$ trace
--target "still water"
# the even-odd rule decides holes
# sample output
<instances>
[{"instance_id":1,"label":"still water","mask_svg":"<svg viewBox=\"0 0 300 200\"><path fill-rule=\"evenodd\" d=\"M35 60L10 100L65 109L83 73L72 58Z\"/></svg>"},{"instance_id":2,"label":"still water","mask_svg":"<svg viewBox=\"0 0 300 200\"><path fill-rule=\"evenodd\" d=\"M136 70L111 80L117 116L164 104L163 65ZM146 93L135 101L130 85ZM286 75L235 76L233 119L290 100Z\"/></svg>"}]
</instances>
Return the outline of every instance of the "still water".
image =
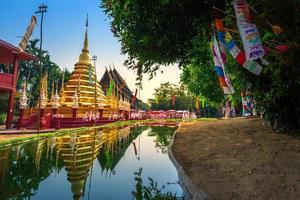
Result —
<instances>
[{"instance_id":1,"label":"still water","mask_svg":"<svg viewBox=\"0 0 300 200\"><path fill-rule=\"evenodd\" d=\"M167 147L170 142L175 129L170 127L155 127L141 126L139 127L130 127L93 130L74 133L59 137L55 137L0 149L0 199L29 199L54 200L83 199L124 200L134 199L133 194L136 190L135 172L142 168L142 178L144 186L149 184L148 176L158 183L158 187L164 192L169 192L176 193L176 196L181 197L183 193L178 181L177 172L168 156Z\"/></svg>"}]
</instances>

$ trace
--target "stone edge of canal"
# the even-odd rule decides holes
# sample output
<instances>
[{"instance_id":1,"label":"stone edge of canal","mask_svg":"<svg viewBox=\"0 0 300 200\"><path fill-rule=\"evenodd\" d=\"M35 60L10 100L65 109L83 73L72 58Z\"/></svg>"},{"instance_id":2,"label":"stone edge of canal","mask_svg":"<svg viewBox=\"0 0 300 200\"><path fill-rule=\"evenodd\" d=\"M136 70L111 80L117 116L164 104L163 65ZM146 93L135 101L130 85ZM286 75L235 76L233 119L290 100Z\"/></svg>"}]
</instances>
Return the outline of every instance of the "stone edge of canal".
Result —
<instances>
[{"instance_id":1,"label":"stone edge of canal","mask_svg":"<svg viewBox=\"0 0 300 200\"><path fill-rule=\"evenodd\" d=\"M182 188L184 197L184 200L208 200L212 199L205 191L197 187L192 181L186 174L184 170L180 164L179 164L172 151L172 149L176 135L179 130L181 126L181 123L179 123L178 127L175 131L172 137L172 139L168 147L168 154L170 159L177 171L180 184Z\"/></svg>"}]
</instances>

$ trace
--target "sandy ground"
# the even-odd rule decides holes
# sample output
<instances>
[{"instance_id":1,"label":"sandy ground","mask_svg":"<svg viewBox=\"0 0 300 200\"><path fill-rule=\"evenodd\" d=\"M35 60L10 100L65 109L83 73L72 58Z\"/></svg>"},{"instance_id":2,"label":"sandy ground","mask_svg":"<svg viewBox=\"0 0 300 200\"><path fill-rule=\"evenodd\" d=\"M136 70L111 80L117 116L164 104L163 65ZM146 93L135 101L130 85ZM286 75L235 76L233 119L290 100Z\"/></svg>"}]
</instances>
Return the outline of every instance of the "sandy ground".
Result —
<instances>
[{"instance_id":1,"label":"sandy ground","mask_svg":"<svg viewBox=\"0 0 300 200\"><path fill-rule=\"evenodd\" d=\"M0 141L9 140L10 140L18 138L22 138L31 136L34 134L0 134Z\"/></svg>"},{"instance_id":2,"label":"sandy ground","mask_svg":"<svg viewBox=\"0 0 300 200\"><path fill-rule=\"evenodd\" d=\"M179 163L196 186L207 192L209 196L215 199L268 199L291 200L300 199L300 140L286 135L273 133L269 128L263 127L261 119L247 119L238 118L227 120L219 120L215 122L201 122L183 123L176 135L172 151Z\"/></svg>"}]
</instances>

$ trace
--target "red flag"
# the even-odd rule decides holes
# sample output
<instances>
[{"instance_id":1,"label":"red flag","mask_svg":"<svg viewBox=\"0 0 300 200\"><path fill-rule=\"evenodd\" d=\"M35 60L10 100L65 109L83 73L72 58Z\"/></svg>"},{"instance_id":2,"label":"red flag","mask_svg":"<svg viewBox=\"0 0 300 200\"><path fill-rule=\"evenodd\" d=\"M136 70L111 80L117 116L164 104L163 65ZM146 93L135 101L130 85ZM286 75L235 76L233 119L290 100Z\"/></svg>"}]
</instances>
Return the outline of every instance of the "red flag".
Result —
<instances>
[{"instance_id":1,"label":"red flag","mask_svg":"<svg viewBox=\"0 0 300 200\"><path fill-rule=\"evenodd\" d=\"M138 90L136 88L135 93L135 94L132 99L132 105L135 105L136 101L137 92Z\"/></svg>"},{"instance_id":2,"label":"red flag","mask_svg":"<svg viewBox=\"0 0 300 200\"><path fill-rule=\"evenodd\" d=\"M196 107L197 111L199 111L201 106L200 102L200 98L198 97L196 97Z\"/></svg>"},{"instance_id":3,"label":"red flag","mask_svg":"<svg viewBox=\"0 0 300 200\"><path fill-rule=\"evenodd\" d=\"M174 106L175 105L175 101L176 97L174 94L172 97L172 106Z\"/></svg>"}]
</instances>

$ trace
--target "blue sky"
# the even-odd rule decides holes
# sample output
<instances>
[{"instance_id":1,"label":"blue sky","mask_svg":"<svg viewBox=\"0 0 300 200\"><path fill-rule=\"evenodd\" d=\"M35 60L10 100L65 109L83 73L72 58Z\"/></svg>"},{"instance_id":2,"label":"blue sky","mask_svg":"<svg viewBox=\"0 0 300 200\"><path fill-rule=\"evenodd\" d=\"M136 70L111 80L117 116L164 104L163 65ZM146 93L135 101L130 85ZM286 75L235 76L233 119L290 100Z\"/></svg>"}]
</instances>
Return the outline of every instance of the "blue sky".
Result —
<instances>
[{"instance_id":1,"label":"blue sky","mask_svg":"<svg viewBox=\"0 0 300 200\"><path fill-rule=\"evenodd\" d=\"M17 46L26 29L31 17L38 8L39 5L43 3L48 6L48 12L45 14L43 27L43 49L48 50L52 60L60 66L65 67L72 71L82 49L84 36L86 15L88 12L89 18L89 46L90 54L98 56L97 65L97 75L99 80L105 69L110 63L115 65L116 68L125 79L132 91L135 89L135 75L133 71L127 69L122 65L127 55L121 55L120 49L120 45L117 40L110 31L109 20L105 15L100 7L100 0L9 0L1 0L0 25L0 38L12 44ZM165 69L163 74L158 73L157 77L149 81L146 76L143 82L143 89L141 92L141 99L145 100L152 97L155 88L162 83L169 81L178 85L180 72L176 67L172 66L163 69ZM39 38L39 24L33 34L32 38ZM38 23L41 21L38 15Z\"/></svg>"}]
</instances>

